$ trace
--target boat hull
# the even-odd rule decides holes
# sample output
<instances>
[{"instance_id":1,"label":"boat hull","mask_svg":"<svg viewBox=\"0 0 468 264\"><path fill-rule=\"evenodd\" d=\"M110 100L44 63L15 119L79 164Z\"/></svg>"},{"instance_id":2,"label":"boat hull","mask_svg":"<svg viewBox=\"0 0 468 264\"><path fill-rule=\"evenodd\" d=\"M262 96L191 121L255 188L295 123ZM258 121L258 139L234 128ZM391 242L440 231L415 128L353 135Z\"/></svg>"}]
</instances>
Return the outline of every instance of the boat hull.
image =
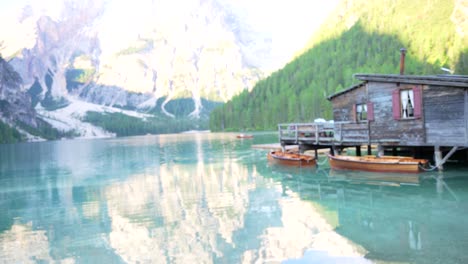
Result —
<instances>
[{"instance_id":1,"label":"boat hull","mask_svg":"<svg viewBox=\"0 0 468 264\"><path fill-rule=\"evenodd\" d=\"M417 173L421 171L421 166L425 166L428 162L427 160L423 159L415 159L408 157L395 157L387 156L378 158L373 156L356 157L352 156L333 156L329 155L329 162L332 169L354 170L363 171L381 172L410 173Z\"/></svg>"},{"instance_id":2,"label":"boat hull","mask_svg":"<svg viewBox=\"0 0 468 264\"><path fill-rule=\"evenodd\" d=\"M248 135L243 134L235 136L239 139L252 139L253 137L253 135Z\"/></svg>"},{"instance_id":3,"label":"boat hull","mask_svg":"<svg viewBox=\"0 0 468 264\"><path fill-rule=\"evenodd\" d=\"M297 166L302 167L315 166L316 164L316 159L313 157L296 153L292 153L286 152L286 153L279 151L272 151L268 153L268 160L276 164L278 164L288 166Z\"/></svg>"}]
</instances>

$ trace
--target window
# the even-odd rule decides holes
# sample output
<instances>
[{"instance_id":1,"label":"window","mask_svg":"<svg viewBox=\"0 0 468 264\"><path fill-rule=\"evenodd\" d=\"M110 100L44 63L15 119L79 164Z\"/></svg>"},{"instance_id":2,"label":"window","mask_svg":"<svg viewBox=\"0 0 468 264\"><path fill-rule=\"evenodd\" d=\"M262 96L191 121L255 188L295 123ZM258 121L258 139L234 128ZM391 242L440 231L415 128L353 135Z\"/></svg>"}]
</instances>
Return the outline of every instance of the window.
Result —
<instances>
[{"instance_id":1,"label":"window","mask_svg":"<svg viewBox=\"0 0 468 264\"><path fill-rule=\"evenodd\" d=\"M397 89L393 91L392 98L393 117L398 120L401 119L416 119L422 117L422 89L419 85L409 89Z\"/></svg>"},{"instance_id":2,"label":"window","mask_svg":"<svg viewBox=\"0 0 468 264\"><path fill-rule=\"evenodd\" d=\"M354 120L355 122L366 121L373 121L374 119L374 106L372 102L366 102L368 103L354 104L353 107Z\"/></svg>"},{"instance_id":3,"label":"window","mask_svg":"<svg viewBox=\"0 0 468 264\"><path fill-rule=\"evenodd\" d=\"M404 119L405 118L410 118L414 117L414 94L412 89L407 89L405 90L400 90L400 117Z\"/></svg>"},{"instance_id":4,"label":"window","mask_svg":"<svg viewBox=\"0 0 468 264\"><path fill-rule=\"evenodd\" d=\"M367 120L367 104L357 104L356 107L356 121L363 121Z\"/></svg>"}]
</instances>

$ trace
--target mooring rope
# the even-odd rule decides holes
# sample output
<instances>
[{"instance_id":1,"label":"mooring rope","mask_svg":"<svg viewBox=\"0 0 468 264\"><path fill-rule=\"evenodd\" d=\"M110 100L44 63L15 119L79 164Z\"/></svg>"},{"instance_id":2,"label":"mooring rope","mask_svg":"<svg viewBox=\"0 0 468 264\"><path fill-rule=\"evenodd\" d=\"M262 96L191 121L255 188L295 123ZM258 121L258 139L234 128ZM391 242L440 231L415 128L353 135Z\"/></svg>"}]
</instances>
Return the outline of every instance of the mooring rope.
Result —
<instances>
[{"instance_id":1,"label":"mooring rope","mask_svg":"<svg viewBox=\"0 0 468 264\"><path fill-rule=\"evenodd\" d=\"M429 168L425 168L421 163L418 164L419 168L423 170L424 171L429 172L427 171L432 171L438 168L439 167L435 165L431 165L429 162L427 163ZM434 152L434 157L433 157L436 162L437 158L436 160L436 155Z\"/></svg>"},{"instance_id":2,"label":"mooring rope","mask_svg":"<svg viewBox=\"0 0 468 264\"><path fill-rule=\"evenodd\" d=\"M425 168L420 162L418 165L421 170L422 168L422 170L427 172L432 171L438 168L436 167L438 166L434 166L429 163L427 164L429 164L428 167L430 168Z\"/></svg>"}]
</instances>

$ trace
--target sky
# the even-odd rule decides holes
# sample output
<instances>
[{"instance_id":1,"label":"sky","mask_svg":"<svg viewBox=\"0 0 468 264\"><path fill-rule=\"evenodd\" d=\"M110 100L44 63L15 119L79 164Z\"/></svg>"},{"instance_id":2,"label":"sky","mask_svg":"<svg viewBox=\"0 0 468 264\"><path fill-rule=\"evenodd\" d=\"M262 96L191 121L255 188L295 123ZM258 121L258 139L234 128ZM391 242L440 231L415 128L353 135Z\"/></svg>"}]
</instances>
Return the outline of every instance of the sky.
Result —
<instances>
[{"instance_id":1,"label":"sky","mask_svg":"<svg viewBox=\"0 0 468 264\"><path fill-rule=\"evenodd\" d=\"M327 16L336 6L340 0L218 0L229 4L231 7L243 12L252 25L258 30L270 33L272 37L272 55L280 57L290 57L297 51L302 49L313 33L321 24ZM35 33L30 30L28 25L12 25L11 21L18 20L23 7L27 5L31 6L36 16L47 14L53 18L59 18L64 0L0 0L0 39L7 43L26 43L27 47L35 44L28 38ZM114 29L107 35L130 35L135 34L134 26L141 26L143 22L138 20L138 12L148 12L143 7L142 3L155 0L140 0L136 1L124 0L109 0L106 8L112 10L116 18L121 14L134 14L135 19L131 21L126 20L127 25L120 24ZM2 54L7 53L6 49L2 50ZM24 23L34 23L32 20ZM168 0L168 4L174 1Z\"/></svg>"},{"instance_id":2,"label":"sky","mask_svg":"<svg viewBox=\"0 0 468 264\"><path fill-rule=\"evenodd\" d=\"M272 0L237 0L249 7L247 12L249 12L254 24L263 26L267 30L271 31L273 39L273 53L279 56L290 57L297 51L303 48L312 35L319 27L331 11L336 7L338 0Z\"/></svg>"}]
</instances>

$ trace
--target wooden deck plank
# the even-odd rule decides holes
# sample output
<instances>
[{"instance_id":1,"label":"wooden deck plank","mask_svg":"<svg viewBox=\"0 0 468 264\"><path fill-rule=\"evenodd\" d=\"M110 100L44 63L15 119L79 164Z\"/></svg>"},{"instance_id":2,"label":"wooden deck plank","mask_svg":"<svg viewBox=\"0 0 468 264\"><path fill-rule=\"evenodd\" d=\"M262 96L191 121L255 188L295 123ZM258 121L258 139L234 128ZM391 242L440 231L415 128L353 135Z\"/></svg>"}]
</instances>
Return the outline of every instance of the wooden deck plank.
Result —
<instances>
[{"instance_id":1,"label":"wooden deck plank","mask_svg":"<svg viewBox=\"0 0 468 264\"><path fill-rule=\"evenodd\" d=\"M281 150L281 144L279 143L272 143L270 144L260 144L252 145L252 148L256 149L271 150ZM288 150L293 150L298 149L298 145L288 145L284 147Z\"/></svg>"}]
</instances>

